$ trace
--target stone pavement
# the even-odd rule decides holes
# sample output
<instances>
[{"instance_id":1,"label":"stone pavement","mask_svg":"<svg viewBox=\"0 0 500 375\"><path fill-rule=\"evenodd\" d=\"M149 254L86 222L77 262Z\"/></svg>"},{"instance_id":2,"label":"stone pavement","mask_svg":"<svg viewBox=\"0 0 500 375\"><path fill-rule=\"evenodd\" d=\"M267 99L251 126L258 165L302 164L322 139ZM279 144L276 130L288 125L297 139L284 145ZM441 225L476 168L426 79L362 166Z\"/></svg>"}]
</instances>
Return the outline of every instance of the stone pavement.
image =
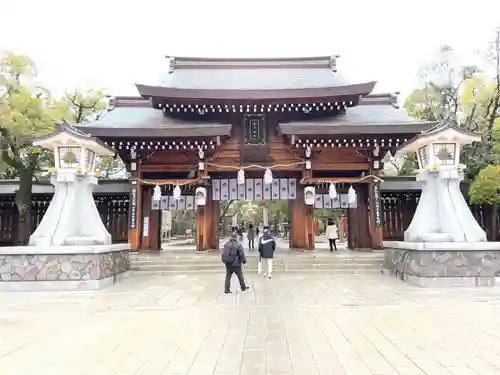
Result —
<instances>
[{"instance_id":1,"label":"stone pavement","mask_svg":"<svg viewBox=\"0 0 500 375\"><path fill-rule=\"evenodd\" d=\"M274 374L417 375L421 374L438 375L500 374L500 290L492 288L462 289L420 289L380 275L331 276L323 275L278 275L270 281L249 272L247 277L252 290L239 292L233 279L233 295L223 295L221 276L203 276L135 277L100 292L0 293L0 374L88 375L233 374Z\"/></svg>"}]
</instances>

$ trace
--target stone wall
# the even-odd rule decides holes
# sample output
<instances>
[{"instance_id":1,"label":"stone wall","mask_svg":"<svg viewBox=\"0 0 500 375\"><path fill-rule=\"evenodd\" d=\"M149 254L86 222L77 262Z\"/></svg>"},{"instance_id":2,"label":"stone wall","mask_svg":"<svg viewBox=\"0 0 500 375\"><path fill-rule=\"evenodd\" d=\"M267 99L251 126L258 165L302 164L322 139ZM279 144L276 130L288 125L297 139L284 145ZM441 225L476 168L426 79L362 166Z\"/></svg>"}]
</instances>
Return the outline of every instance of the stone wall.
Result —
<instances>
[{"instance_id":1,"label":"stone wall","mask_svg":"<svg viewBox=\"0 0 500 375\"><path fill-rule=\"evenodd\" d=\"M500 275L500 251L430 251L395 249L386 249L384 259L384 273L421 286L458 286L491 285L498 284Z\"/></svg>"},{"instance_id":2,"label":"stone wall","mask_svg":"<svg viewBox=\"0 0 500 375\"><path fill-rule=\"evenodd\" d=\"M70 281L76 281L99 280L118 275L130 270L129 250L101 253L73 254L59 254L55 255L47 254L29 255L25 254L13 255L0 255L0 281L55 281L59 280Z\"/></svg>"}]
</instances>

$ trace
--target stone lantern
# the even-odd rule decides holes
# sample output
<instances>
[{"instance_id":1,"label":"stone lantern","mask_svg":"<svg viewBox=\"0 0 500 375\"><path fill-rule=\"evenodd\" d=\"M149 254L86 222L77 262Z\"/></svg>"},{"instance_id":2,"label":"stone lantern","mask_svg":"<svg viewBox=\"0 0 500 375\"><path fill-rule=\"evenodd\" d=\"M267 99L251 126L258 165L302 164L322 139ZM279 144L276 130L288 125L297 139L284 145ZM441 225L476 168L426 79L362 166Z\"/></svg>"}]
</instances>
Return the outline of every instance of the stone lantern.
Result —
<instances>
[{"instance_id":1,"label":"stone lantern","mask_svg":"<svg viewBox=\"0 0 500 375\"><path fill-rule=\"evenodd\" d=\"M414 284L425 287L436 286L468 286L495 285L499 284L498 273L500 266L500 243L487 241L486 233L479 225L472 214L460 189L460 183L463 179L463 171L466 166L459 163L460 148L465 145L481 141L481 136L445 123L441 123L412 139L399 150L403 153L417 152L420 169L416 179L422 186L422 193L412 221L404 235L404 241L384 241L385 252L383 272Z\"/></svg>"},{"instance_id":2,"label":"stone lantern","mask_svg":"<svg viewBox=\"0 0 500 375\"><path fill-rule=\"evenodd\" d=\"M103 224L92 195L93 188L97 183L96 156L112 156L116 152L95 138L90 136L65 123L57 125L55 132L34 140L32 144L54 151L55 167L51 169L51 182L55 187L55 193L42 221L30 238L29 244L39 246L94 245L111 245L111 236Z\"/></svg>"},{"instance_id":3,"label":"stone lantern","mask_svg":"<svg viewBox=\"0 0 500 375\"><path fill-rule=\"evenodd\" d=\"M460 189L460 183L463 179L463 170L465 166L460 163L460 150L463 145L481 141L481 136L445 123L441 123L414 138L401 148L400 152L405 153L416 152L420 169L416 180L422 183L422 194L413 219L404 236L405 241L420 242L479 242L486 241L486 235L471 213Z\"/></svg>"}]
</instances>

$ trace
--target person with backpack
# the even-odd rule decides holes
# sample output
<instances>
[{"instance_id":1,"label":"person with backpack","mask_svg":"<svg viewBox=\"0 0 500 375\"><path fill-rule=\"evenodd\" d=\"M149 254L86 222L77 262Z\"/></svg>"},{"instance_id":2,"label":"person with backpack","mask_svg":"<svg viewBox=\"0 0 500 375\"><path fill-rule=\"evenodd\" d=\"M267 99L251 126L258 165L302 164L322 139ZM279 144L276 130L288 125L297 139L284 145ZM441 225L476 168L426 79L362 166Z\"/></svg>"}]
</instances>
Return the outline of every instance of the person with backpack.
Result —
<instances>
[{"instance_id":1,"label":"person with backpack","mask_svg":"<svg viewBox=\"0 0 500 375\"><path fill-rule=\"evenodd\" d=\"M267 273L263 274L270 279L272 274L273 266L274 253L276 249L276 242L273 236L270 232L268 227L264 227L263 235L260 239L258 249L260 255L258 265L258 274L262 274L263 261L265 260L267 264Z\"/></svg>"},{"instance_id":2,"label":"person with backpack","mask_svg":"<svg viewBox=\"0 0 500 375\"><path fill-rule=\"evenodd\" d=\"M221 256L221 261L225 264L226 270L224 293L231 293L230 287L231 279L234 272L238 279L242 291L248 290L249 288L245 283L242 268L242 264L246 264L247 260L245 255L244 250L240 242L238 242L238 233L232 233L229 241L224 245L223 252Z\"/></svg>"}]
</instances>

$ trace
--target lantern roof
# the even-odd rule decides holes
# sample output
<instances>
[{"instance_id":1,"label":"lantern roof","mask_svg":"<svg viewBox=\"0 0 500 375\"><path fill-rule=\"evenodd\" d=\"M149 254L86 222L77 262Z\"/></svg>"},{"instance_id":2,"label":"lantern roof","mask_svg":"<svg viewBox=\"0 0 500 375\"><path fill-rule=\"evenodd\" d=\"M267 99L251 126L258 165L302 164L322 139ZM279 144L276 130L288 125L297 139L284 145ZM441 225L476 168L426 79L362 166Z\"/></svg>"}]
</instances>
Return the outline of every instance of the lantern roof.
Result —
<instances>
[{"instance_id":1,"label":"lantern roof","mask_svg":"<svg viewBox=\"0 0 500 375\"><path fill-rule=\"evenodd\" d=\"M76 146L85 147L93 152L97 155L106 156L113 156L116 152L98 139L90 135L79 130L66 122L62 122L57 124L54 132L38 137L33 139L33 144L48 149L52 149L61 146L65 146L72 147Z\"/></svg>"},{"instance_id":2,"label":"lantern roof","mask_svg":"<svg viewBox=\"0 0 500 375\"><path fill-rule=\"evenodd\" d=\"M461 145L465 145L481 141L481 134L480 134L463 129L448 121L444 121L422 132L408 141L400 147L399 152L402 153L415 152L420 148L428 144L435 143L452 143Z\"/></svg>"}]
</instances>

